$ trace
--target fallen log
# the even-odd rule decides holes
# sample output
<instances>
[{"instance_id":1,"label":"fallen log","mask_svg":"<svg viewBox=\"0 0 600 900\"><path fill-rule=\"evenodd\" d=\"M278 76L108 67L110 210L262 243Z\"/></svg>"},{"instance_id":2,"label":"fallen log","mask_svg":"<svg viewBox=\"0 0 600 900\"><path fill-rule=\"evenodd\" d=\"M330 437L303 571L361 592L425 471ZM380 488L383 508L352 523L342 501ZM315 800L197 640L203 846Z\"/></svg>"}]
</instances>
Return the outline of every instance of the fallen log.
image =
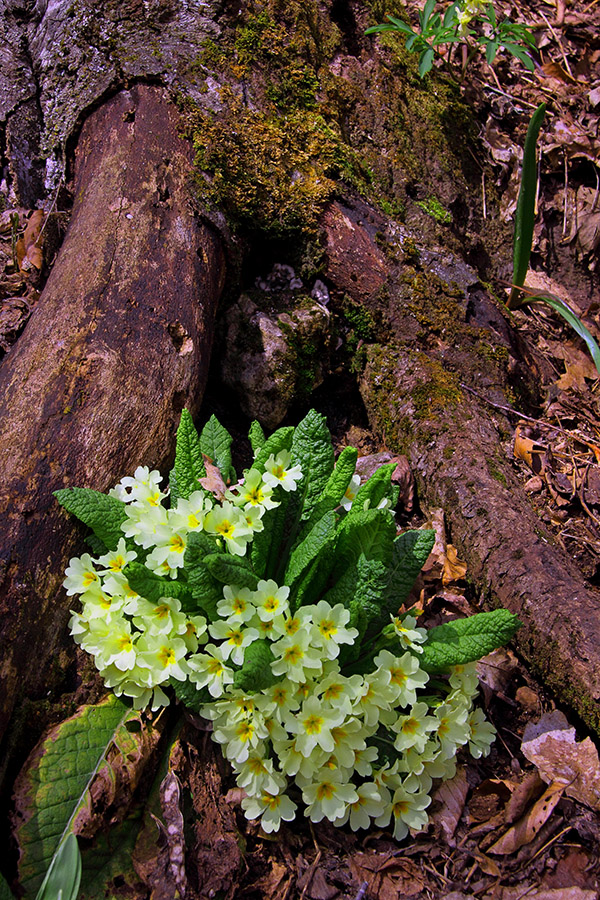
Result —
<instances>
[{"instance_id":1,"label":"fallen log","mask_svg":"<svg viewBox=\"0 0 600 900\"><path fill-rule=\"evenodd\" d=\"M139 85L115 95L86 119L75 152L73 213L65 240L38 304L23 334L0 365L0 639L2 647L0 674L0 735L4 732L19 696L43 697L71 658L66 627L69 601L60 588L67 559L82 549L82 533L53 499L52 491L68 486L88 486L104 492L139 464L162 468L167 462L182 408L198 411L207 374L216 306L224 278L224 255L220 238L209 225L197 221L190 204L191 149L179 134L178 114L162 89Z\"/></svg>"},{"instance_id":2,"label":"fallen log","mask_svg":"<svg viewBox=\"0 0 600 900\"><path fill-rule=\"evenodd\" d=\"M424 503L444 509L451 538L468 564L469 577L478 587L483 607L505 606L524 622L515 639L519 650L541 682L600 735L600 593L589 586L571 560L544 527L525 495L512 463L509 447L513 424L485 402L485 398L507 404L507 394L518 392L523 403L535 390L535 366L520 338L462 263L447 253L419 247L417 240L362 203L332 204L325 217L328 261L327 275L337 288L383 320L376 342L362 347L360 390L372 430L389 450L408 455Z\"/></svg>"}]
</instances>

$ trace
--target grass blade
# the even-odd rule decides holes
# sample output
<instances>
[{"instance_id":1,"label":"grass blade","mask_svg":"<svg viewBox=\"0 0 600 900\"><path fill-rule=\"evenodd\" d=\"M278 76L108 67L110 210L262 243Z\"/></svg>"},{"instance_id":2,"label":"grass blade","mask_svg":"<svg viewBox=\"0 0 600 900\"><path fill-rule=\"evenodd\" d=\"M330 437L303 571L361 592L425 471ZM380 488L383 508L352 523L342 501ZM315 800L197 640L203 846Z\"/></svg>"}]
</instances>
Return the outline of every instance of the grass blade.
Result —
<instances>
[{"instance_id":1,"label":"grass blade","mask_svg":"<svg viewBox=\"0 0 600 900\"><path fill-rule=\"evenodd\" d=\"M526 277L529 266L533 236L535 213L535 200L537 188L537 173L536 146L539 133L546 112L546 104L542 103L533 114L528 127L524 148L522 174L515 218L515 226L513 246L513 286L507 306L514 309L519 305L517 299Z\"/></svg>"},{"instance_id":2,"label":"grass blade","mask_svg":"<svg viewBox=\"0 0 600 900\"><path fill-rule=\"evenodd\" d=\"M585 342L591 355L597 370L600 376L600 348L592 335L573 311L566 303L557 297L544 295L537 295L527 299L526 303L540 302L548 305L562 316L574 330Z\"/></svg>"}]
</instances>

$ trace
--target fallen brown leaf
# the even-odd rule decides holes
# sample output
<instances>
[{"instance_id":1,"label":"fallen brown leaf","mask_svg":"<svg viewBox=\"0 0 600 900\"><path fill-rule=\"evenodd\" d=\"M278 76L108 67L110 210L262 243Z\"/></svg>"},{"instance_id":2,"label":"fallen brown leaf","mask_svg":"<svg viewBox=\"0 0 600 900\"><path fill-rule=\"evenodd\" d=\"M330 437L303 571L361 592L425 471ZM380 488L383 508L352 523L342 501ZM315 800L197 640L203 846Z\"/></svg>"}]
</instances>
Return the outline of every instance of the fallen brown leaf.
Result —
<instances>
[{"instance_id":1,"label":"fallen brown leaf","mask_svg":"<svg viewBox=\"0 0 600 900\"><path fill-rule=\"evenodd\" d=\"M563 785L566 795L588 806L596 811L600 811L600 762L597 749L589 737L576 743L576 730L569 726L567 719L560 711L555 710L551 713L543 715L538 723L530 723L526 726L521 749L526 758L536 765L544 782L557 782Z\"/></svg>"},{"instance_id":2,"label":"fallen brown leaf","mask_svg":"<svg viewBox=\"0 0 600 900\"><path fill-rule=\"evenodd\" d=\"M433 812L430 818L438 835L442 836L446 843L452 846L456 845L453 836L464 809L468 789L465 768L460 767L454 777L442 783L432 796L432 801L440 805L440 808Z\"/></svg>"},{"instance_id":3,"label":"fallen brown leaf","mask_svg":"<svg viewBox=\"0 0 600 900\"><path fill-rule=\"evenodd\" d=\"M564 792L565 785L552 783L527 814L513 826L496 842L487 848L487 853L497 855L507 855L511 854L532 841L551 814Z\"/></svg>"},{"instance_id":4,"label":"fallen brown leaf","mask_svg":"<svg viewBox=\"0 0 600 900\"><path fill-rule=\"evenodd\" d=\"M226 486L221 473L219 469L206 454L202 454L206 471L206 476L198 479L203 488L214 495L218 501L223 500L226 492Z\"/></svg>"}]
</instances>

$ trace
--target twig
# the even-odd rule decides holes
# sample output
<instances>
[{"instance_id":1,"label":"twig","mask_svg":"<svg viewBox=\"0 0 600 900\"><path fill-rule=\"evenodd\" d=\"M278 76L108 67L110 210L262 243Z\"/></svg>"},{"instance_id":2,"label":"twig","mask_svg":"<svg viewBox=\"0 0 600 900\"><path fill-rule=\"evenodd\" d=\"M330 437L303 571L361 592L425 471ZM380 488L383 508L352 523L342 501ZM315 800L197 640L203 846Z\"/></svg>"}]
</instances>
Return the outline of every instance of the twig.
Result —
<instances>
[{"instance_id":1,"label":"twig","mask_svg":"<svg viewBox=\"0 0 600 900\"><path fill-rule=\"evenodd\" d=\"M482 171L482 196L483 218L484 220L487 219L486 190L485 179L485 171Z\"/></svg>"},{"instance_id":2,"label":"twig","mask_svg":"<svg viewBox=\"0 0 600 900\"><path fill-rule=\"evenodd\" d=\"M59 192L63 182L62 175L57 186L53 200L47 212L41 229L36 242L39 246L39 241L40 241L50 216L57 202Z\"/></svg>"},{"instance_id":3,"label":"twig","mask_svg":"<svg viewBox=\"0 0 600 900\"><path fill-rule=\"evenodd\" d=\"M544 13L540 9L540 14L550 31L554 38L556 42L560 52L567 71L573 81L575 81L568 60L564 51L559 37L547 18Z\"/></svg>"},{"instance_id":4,"label":"twig","mask_svg":"<svg viewBox=\"0 0 600 900\"><path fill-rule=\"evenodd\" d=\"M579 442L591 448L595 446L591 441L562 428L532 417L505 405L496 403L490 400L468 385L461 383L460 387L471 393L492 407L504 412L517 416L522 419L533 423L545 428L551 429Z\"/></svg>"},{"instance_id":5,"label":"twig","mask_svg":"<svg viewBox=\"0 0 600 900\"><path fill-rule=\"evenodd\" d=\"M563 221L562 238L565 239L567 230L568 212L568 164L566 151L563 151L564 163L564 177L563 208Z\"/></svg>"},{"instance_id":6,"label":"twig","mask_svg":"<svg viewBox=\"0 0 600 900\"><path fill-rule=\"evenodd\" d=\"M354 900L364 900L368 889L368 881L363 881L360 886L359 890L355 896Z\"/></svg>"}]
</instances>

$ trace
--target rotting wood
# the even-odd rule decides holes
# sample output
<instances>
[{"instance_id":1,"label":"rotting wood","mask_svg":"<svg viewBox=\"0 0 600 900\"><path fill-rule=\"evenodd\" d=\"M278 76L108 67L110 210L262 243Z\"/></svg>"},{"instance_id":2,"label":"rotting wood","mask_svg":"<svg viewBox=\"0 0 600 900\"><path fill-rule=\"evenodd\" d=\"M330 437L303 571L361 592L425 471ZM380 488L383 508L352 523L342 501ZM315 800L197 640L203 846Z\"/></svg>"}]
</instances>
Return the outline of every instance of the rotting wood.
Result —
<instances>
[{"instance_id":1,"label":"rotting wood","mask_svg":"<svg viewBox=\"0 0 600 900\"><path fill-rule=\"evenodd\" d=\"M91 115L83 126L76 152L73 213L66 238L38 304L23 334L0 365L0 639L2 646L0 681L0 735L5 729L19 696L43 697L73 656L67 629L69 602L60 586L69 557L82 550L81 531L53 499L52 491L67 486L88 486L104 492L139 465L165 468L182 407L198 411L207 374L216 306L223 285L225 262L220 238L210 226L197 222L190 205L191 150L179 133L178 114L162 89L139 85L115 95Z\"/></svg>"}]
</instances>

